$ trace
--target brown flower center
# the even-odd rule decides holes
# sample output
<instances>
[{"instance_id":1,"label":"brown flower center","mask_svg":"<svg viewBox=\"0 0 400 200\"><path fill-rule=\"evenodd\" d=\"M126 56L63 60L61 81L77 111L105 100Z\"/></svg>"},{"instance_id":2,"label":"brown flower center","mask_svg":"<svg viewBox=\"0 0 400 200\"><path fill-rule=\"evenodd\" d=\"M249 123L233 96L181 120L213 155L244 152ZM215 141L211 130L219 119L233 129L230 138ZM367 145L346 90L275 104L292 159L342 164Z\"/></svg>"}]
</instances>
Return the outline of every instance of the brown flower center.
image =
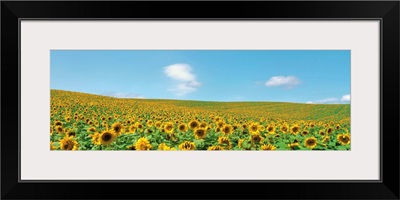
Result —
<instances>
[{"instance_id":1,"label":"brown flower center","mask_svg":"<svg viewBox=\"0 0 400 200\"><path fill-rule=\"evenodd\" d=\"M257 135L255 136L253 136L253 140L254 142L258 142L262 139Z\"/></svg>"},{"instance_id":2,"label":"brown flower center","mask_svg":"<svg viewBox=\"0 0 400 200\"><path fill-rule=\"evenodd\" d=\"M111 134L107 133L105 133L102 138L102 140L106 142L111 140L112 137Z\"/></svg>"},{"instance_id":3,"label":"brown flower center","mask_svg":"<svg viewBox=\"0 0 400 200\"><path fill-rule=\"evenodd\" d=\"M166 128L167 131L171 131L173 128L173 126L171 125L167 125Z\"/></svg>"},{"instance_id":4,"label":"brown flower center","mask_svg":"<svg viewBox=\"0 0 400 200\"><path fill-rule=\"evenodd\" d=\"M311 146L315 144L315 141L311 139L309 139L308 141L307 139L307 144Z\"/></svg>"},{"instance_id":5,"label":"brown flower center","mask_svg":"<svg viewBox=\"0 0 400 200\"><path fill-rule=\"evenodd\" d=\"M196 128L197 127L197 123L195 122L191 122L190 126L192 127L190 128Z\"/></svg>"},{"instance_id":6,"label":"brown flower center","mask_svg":"<svg viewBox=\"0 0 400 200\"><path fill-rule=\"evenodd\" d=\"M204 136L204 132L205 134L204 130L197 130L196 134L201 137L202 136Z\"/></svg>"}]
</instances>

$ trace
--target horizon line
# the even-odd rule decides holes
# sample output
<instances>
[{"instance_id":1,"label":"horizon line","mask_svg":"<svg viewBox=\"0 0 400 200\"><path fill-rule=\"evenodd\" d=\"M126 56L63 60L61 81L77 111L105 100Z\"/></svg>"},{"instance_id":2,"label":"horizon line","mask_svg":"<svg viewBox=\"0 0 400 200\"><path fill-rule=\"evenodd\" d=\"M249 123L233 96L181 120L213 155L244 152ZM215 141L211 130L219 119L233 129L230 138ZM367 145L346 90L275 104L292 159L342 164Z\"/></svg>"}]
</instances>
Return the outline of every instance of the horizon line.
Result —
<instances>
[{"instance_id":1,"label":"horizon line","mask_svg":"<svg viewBox=\"0 0 400 200\"><path fill-rule=\"evenodd\" d=\"M51 90L49 91L54 90L69 92L73 92L85 94L100 96L118 99L126 99L145 100L162 100L181 101L188 101L207 102L226 103L287 103L300 104L319 105L349 105L352 103L345 103L347 102L339 103L309 103L297 102L277 101L239 101L241 100L235 101L222 101L202 100L194 100L174 99L159 98L155 98L129 97L119 97L102 94L97 94L93 93L76 91L59 89L49 89Z\"/></svg>"}]
</instances>

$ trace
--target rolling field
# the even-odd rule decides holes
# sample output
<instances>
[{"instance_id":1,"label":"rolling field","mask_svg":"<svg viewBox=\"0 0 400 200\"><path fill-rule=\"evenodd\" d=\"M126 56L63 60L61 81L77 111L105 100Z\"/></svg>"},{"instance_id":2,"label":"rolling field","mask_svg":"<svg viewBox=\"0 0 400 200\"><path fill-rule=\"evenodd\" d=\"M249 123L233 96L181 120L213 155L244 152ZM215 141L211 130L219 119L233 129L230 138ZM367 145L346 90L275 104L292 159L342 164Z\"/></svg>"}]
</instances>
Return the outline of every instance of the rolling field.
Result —
<instances>
[{"instance_id":1,"label":"rolling field","mask_svg":"<svg viewBox=\"0 0 400 200\"><path fill-rule=\"evenodd\" d=\"M57 150L350 150L350 104L305 104L274 102L215 102L170 100L130 99L116 98L82 93L56 90L51 90L50 137L50 150Z\"/></svg>"}]
</instances>

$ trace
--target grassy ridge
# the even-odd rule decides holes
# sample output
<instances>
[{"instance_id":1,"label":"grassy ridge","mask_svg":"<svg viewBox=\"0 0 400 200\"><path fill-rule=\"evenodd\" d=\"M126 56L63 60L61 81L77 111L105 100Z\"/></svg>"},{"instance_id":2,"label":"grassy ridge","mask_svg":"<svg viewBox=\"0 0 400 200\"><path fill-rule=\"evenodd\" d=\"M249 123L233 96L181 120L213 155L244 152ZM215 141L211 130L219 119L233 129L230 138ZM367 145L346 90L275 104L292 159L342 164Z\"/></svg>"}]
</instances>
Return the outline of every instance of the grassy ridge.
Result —
<instances>
[{"instance_id":1,"label":"grassy ridge","mask_svg":"<svg viewBox=\"0 0 400 200\"><path fill-rule=\"evenodd\" d=\"M200 109L209 112L229 113L229 114L241 116L245 114L260 117L265 116L263 117L280 118L290 120L336 120L341 119L344 117L350 117L350 104L310 104L300 103L278 102L217 102L207 101L185 100L155 99L118 98L70 91L55 90L51 90L53 95L55 91L59 95L63 96L78 95L91 96L100 101L112 99L117 102L142 103L153 106Z\"/></svg>"}]
</instances>

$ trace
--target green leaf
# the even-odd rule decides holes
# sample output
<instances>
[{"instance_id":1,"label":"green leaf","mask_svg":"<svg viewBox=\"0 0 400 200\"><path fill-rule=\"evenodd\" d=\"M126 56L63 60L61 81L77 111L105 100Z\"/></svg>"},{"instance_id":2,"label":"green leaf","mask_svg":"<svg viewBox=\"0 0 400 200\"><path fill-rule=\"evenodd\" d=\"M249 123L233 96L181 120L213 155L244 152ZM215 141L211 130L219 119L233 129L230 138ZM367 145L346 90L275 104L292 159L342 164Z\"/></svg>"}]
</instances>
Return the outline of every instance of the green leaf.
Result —
<instances>
[{"instance_id":1,"label":"green leaf","mask_svg":"<svg viewBox=\"0 0 400 200\"><path fill-rule=\"evenodd\" d=\"M245 149L247 149L251 147L251 143L247 140L244 140L242 143L242 147Z\"/></svg>"},{"instance_id":2,"label":"green leaf","mask_svg":"<svg viewBox=\"0 0 400 200\"><path fill-rule=\"evenodd\" d=\"M280 149L287 149L287 144L283 142L279 142L275 144L277 145L276 146Z\"/></svg>"},{"instance_id":3,"label":"green leaf","mask_svg":"<svg viewBox=\"0 0 400 200\"><path fill-rule=\"evenodd\" d=\"M338 145L337 150L349 150L349 146L339 146Z\"/></svg>"}]
</instances>

